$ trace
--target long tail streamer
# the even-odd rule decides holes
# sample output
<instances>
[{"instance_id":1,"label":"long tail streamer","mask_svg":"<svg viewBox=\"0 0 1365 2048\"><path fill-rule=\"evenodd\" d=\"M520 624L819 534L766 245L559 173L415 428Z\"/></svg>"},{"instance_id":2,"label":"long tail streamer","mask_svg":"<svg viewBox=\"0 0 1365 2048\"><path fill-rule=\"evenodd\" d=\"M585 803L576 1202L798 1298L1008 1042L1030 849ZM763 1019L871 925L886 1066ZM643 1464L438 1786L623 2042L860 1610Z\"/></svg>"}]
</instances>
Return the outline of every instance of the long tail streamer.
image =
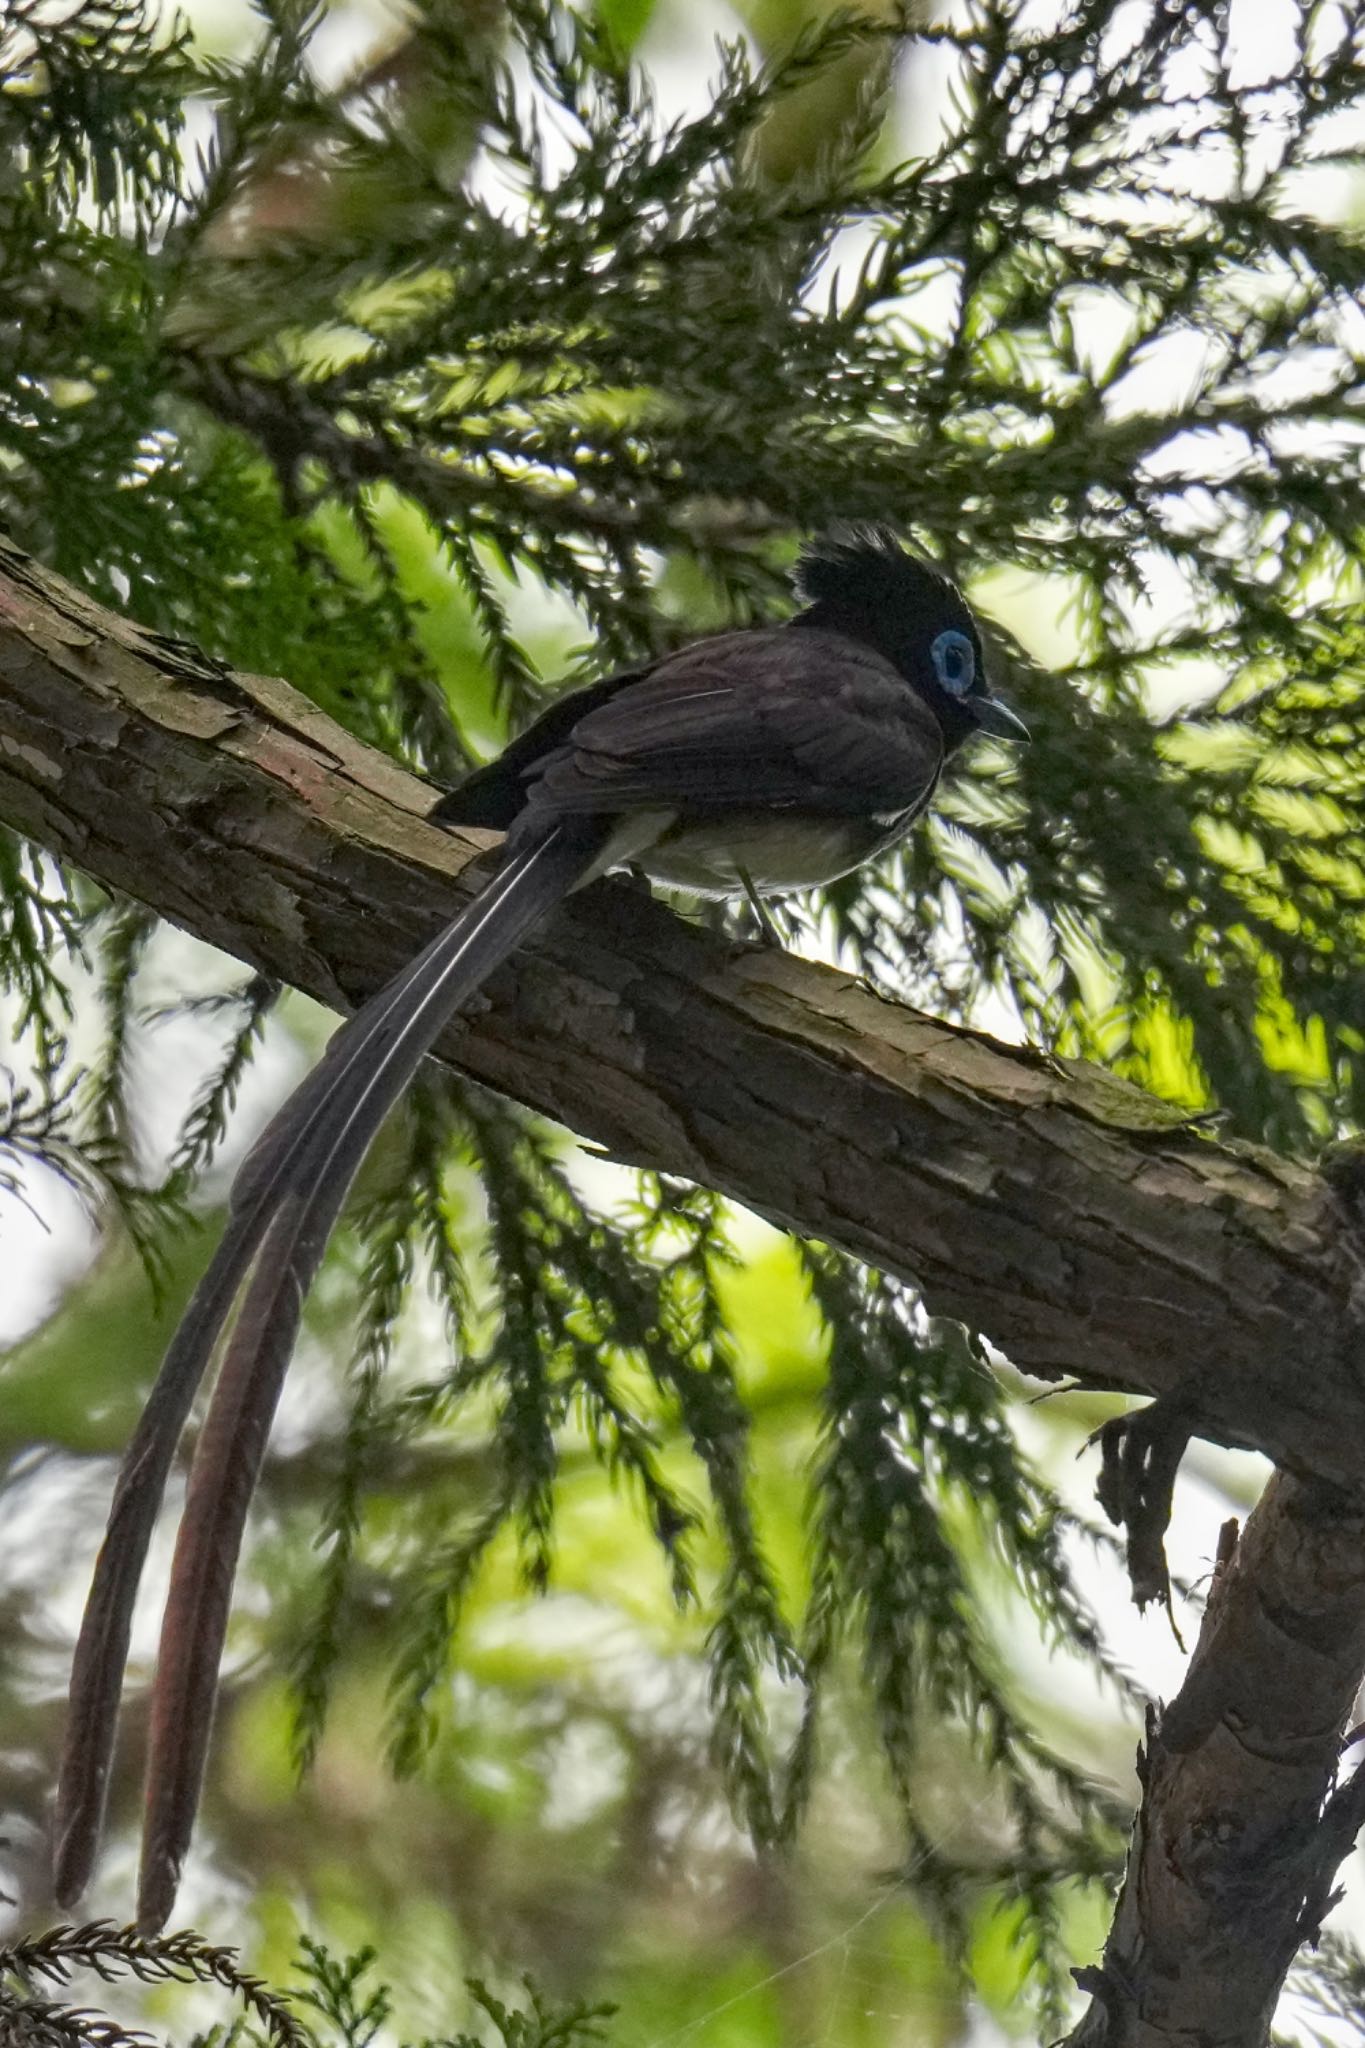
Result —
<instances>
[{"instance_id":1,"label":"long tail streamer","mask_svg":"<svg viewBox=\"0 0 1365 2048\"><path fill-rule=\"evenodd\" d=\"M335 1034L319 1064L266 1128L238 1173L224 1235L174 1337L121 1468L75 1654L67 1735L58 1788L53 1885L59 1902L74 1903L89 1879L100 1839L136 1594L171 1463L194 1396L245 1283L246 1288L194 1460L172 1571L153 1694L139 1919L144 1928L160 1927L171 1908L202 1782L231 1590L249 1505L307 1293L351 1183L375 1135L446 1023L597 861L598 846L559 828L508 861L480 895L397 977Z\"/></svg>"}]
</instances>

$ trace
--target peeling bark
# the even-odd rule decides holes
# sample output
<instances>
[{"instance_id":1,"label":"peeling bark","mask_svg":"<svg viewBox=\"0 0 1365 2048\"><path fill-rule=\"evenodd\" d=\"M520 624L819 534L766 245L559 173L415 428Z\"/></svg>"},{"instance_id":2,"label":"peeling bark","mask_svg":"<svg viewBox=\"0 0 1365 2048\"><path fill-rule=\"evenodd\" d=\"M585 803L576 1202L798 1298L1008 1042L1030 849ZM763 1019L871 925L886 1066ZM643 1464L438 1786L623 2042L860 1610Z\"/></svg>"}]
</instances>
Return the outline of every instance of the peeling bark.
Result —
<instances>
[{"instance_id":1,"label":"peeling bark","mask_svg":"<svg viewBox=\"0 0 1365 2048\"><path fill-rule=\"evenodd\" d=\"M1365 1472L1364 1251L1350 1200L1325 1178L1258 1148L1220 1144L1141 1092L1083 1063L1057 1061L918 1014L824 968L757 949L740 954L623 884L607 883L578 898L490 989L488 1003L445 1033L440 1052L485 1082L563 1120L615 1156L718 1186L785 1227L825 1238L919 1285L932 1312L963 1318L1030 1372L1155 1396L1181 1391L1202 1434L1261 1449L1281 1465L1349 1487ZM247 962L340 1008L356 1004L396 971L470 892L464 870L493 840L426 825L431 788L354 740L284 682L242 675L112 615L0 543L0 817L36 842Z\"/></svg>"},{"instance_id":2,"label":"peeling bark","mask_svg":"<svg viewBox=\"0 0 1365 2048\"><path fill-rule=\"evenodd\" d=\"M1359 1818L1354 1785L1331 1797L1341 1733L1365 1659L1365 1366L1365 1174L1354 1157L1328 1178L1253 1147L1220 1144L1140 1092L1086 1065L1052 1060L919 1015L825 969L760 951L737 954L624 885L603 885L571 904L442 1041L441 1053L482 1080L564 1120L620 1159L695 1178L918 1284L931 1311L963 1318L1029 1372L1162 1397L1204 1434L1258 1448L1300 1476L1276 1479L1217 1584L1186 1686L1149 1727L1142 1812L1103 1968L1080 1974L1094 2000L1070 2048L1260 2048L1288 1961L1319 1918ZM241 674L110 615L0 541L0 818L39 844L254 966L341 1008L359 1002L395 972L468 895L489 836L427 826L430 788L351 739L286 683Z\"/></svg>"}]
</instances>

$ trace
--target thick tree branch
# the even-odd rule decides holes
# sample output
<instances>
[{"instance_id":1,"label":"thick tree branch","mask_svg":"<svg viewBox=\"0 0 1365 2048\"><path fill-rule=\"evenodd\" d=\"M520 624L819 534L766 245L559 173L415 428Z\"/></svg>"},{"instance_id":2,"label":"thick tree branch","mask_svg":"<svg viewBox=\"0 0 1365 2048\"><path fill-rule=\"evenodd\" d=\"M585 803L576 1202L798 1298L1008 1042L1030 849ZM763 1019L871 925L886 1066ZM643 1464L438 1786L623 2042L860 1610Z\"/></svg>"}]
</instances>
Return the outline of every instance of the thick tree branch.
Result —
<instances>
[{"instance_id":1,"label":"thick tree branch","mask_svg":"<svg viewBox=\"0 0 1365 2048\"><path fill-rule=\"evenodd\" d=\"M1201 1634L1184 1686L1170 1707L1152 1711L1138 1767L1144 1793L1123 1888L1101 1968L1077 1973L1094 1999L1066 2048L1263 2048L1284 1977L1301 1941L1314 1938L1331 1899L1332 1882L1361 1825L1360 1788L1353 1779L1334 1790L1345 1729L1365 1662L1365 1507L1332 1490L1280 1474L1272 1481L1214 1582Z\"/></svg>"},{"instance_id":2,"label":"thick tree branch","mask_svg":"<svg viewBox=\"0 0 1365 2048\"><path fill-rule=\"evenodd\" d=\"M1257 1448L1302 1473L1351 1487L1365 1472L1365 1379L1361 1370L1362 1247L1351 1200L1326 1180L1263 1151L1220 1145L1096 1069L1046 1059L916 1014L822 968L757 951L741 956L621 885L582 897L444 1040L443 1052L483 1080L561 1118L613 1154L723 1188L766 1215L918 1282L932 1311L964 1318L1029 1371L1159 1396L1180 1390L1200 1431ZM339 1006L359 1001L404 963L468 890L461 872L487 840L427 827L428 787L354 741L284 683L242 676L111 616L13 550L0 547L0 817L35 841L257 967Z\"/></svg>"},{"instance_id":3,"label":"thick tree branch","mask_svg":"<svg viewBox=\"0 0 1365 2048\"><path fill-rule=\"evenodd\" d=\"M932 1310L964 1317L1027 1369L1163 1397L1204 1432L1257 1446L1304 1477L1277 1479L1218 1581L1189 1678L1176 1703L1151 1721L1130 1869L1102 1967L1083 1976L1095 1998L1071 2048L1154 2048L1180 2040L1260 2044L1289 1959L1317 1923L1358 1819L1353 1785L1330 1797L1341 1735L1365 1658L1365 1388L1361 1386L1362 1176L1348 1163L1327 1179L1250 1148L1222 1146L1096 1069L1050 1061L914 1014L822 969L757 951L741 957L624 887L602 887L575 903L444 1042L443 1051L482 1079L564 1119L615 1154L723 1187L760 1211L918 1281ZM341 1006L361 999L403 964L467 891L462 872L485 842L425 825L430 789L354 741L281 682L241 676L113 617L0 543L0 816L39 843L258 967Z\"/></svg>"}]
</instances>

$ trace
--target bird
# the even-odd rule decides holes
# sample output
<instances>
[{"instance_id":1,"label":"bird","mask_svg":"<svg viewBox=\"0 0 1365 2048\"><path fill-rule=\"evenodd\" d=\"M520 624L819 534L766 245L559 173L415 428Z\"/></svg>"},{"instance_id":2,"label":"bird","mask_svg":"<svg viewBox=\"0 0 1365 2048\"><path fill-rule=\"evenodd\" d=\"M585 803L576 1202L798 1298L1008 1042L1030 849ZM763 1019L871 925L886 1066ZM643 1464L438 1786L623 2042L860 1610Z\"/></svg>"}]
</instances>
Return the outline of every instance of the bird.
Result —
<instances>
[{"instance_id":1,"label":"bird","mask_svg":"<svg viewBox=\"0 0 1365 2048\"><path fill-rule=\"evenodd\" d=\"M841 527L803 547L794 576L799 607L786 622L719 632L560 696L494 760L439 797L428 815L439 824L491 827L505 834L492 878L415 959L336 1031L319 1062L267 1125L237 1172L224 1233L172 1340L121 1467L76 1649L54 1821L54 1893L64 1906L80 1898L98 1855L136 1592L174 1453L203 1374L221 1348L217 1383L194 1454L172 1571L151 1698L138 1919L145 1932L161 1928L172 1910L202 1786L233 1580L247 1514L308 1289L364 1154L447 1022L571 892L624 865L665 886L703 896L766 898L831 883L895 846L929 804L945 762L976 733L1023 742L1028 729L988 685L981 637L968 605L948 576L883 525Z\"/></svg>"}]
</instances>

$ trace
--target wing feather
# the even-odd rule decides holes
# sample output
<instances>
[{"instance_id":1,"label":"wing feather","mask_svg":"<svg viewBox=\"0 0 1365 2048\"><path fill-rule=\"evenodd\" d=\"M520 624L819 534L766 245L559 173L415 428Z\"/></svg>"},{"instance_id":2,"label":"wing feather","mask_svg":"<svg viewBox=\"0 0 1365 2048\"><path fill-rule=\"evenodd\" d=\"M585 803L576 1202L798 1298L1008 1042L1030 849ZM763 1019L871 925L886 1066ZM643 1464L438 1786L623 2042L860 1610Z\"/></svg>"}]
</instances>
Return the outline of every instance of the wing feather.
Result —
<instances>
[{"instance_id":1,"label":"wing feather","mask_svg":"<svg viewBox=\"0 0 1365 2048\"><path fill-rule=\"evenodd\" d=\"M888 660L838 634L778 629L717 637L672 657L580 717L566 743L541 759L527 794L531 810L541 813L594 813L680 804L716 809L798 806L804 812L860 815L913 809L929 794L943 762L943 733L931 709Z\"/></svg>"}]
</instances>

